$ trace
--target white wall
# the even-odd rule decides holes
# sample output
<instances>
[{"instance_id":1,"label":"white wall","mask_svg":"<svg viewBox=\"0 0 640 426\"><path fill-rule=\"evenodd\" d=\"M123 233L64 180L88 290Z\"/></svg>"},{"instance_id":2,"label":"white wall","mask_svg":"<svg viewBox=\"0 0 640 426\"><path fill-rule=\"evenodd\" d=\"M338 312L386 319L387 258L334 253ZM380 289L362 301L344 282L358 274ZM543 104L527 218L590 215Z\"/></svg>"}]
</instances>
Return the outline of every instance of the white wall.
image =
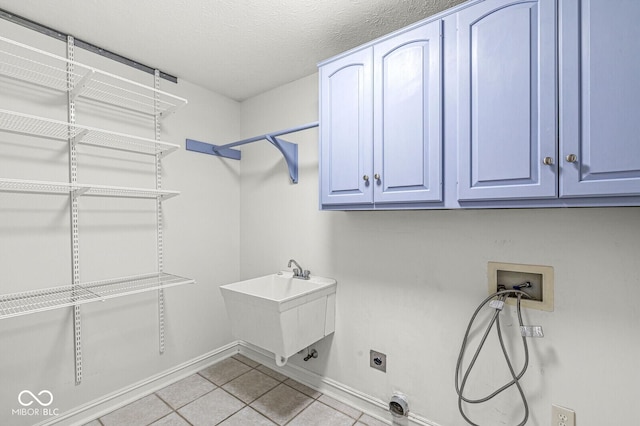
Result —
<instances>
[{"instance_id":1,"label":"white wall","mask_svg":"<svg viewBox=\"0 0 640 426\"><path fill-rule=\"evenodd\" d=\"M214 142L239 138L240 104L181 80L178 85L163 80L161 89L189 99L188 105L162 122L162 139L183 146L163 159L163 188L181 191L181 195L164 202L164 271L196 279L197 285L177 287L165 290L166 352L158 354L157 294L153 292L82 306L83 384L74 385L73 311L69 308L0 320L0 425L27 425L46 418L13 416L10 410L19 408L17 397L22 390L39 391L45 389L54 393L54 407L61 413L152 376L218 348L232 341L218 286L239 278L239 163L183 150L185 138ZM60 196L0 193L0 294L71 284L71 247L68 197ZM81 197L80 202L79 226L80 244L80 276L82 282L153 272L156 267L156 222L155 201ZM68 181L67 144L1 133L0 138L0 177L58 181ZM152 188L156 185L154 159L149 156L80 146L78 182ZM65 96L4 79L0 81L1 107L66 121ZM84 104L77 107L78 123L153 138L152 121L126 114L99 110ZM0 20L0 34L64 56L66 44ZM76 60L151 85L154 77L76 48Z\"/></svg>"},{"instance_id":2,"label":"white wall","mask_svg":"<svg viewBox=\"0 0 640 426\"><path fill-rule=\"evenodd\" d=\"M487 261L550 265L555 269L555 312L525 311L525 323L543 325L546 338L530 341L531 363L522 383L531 407L530 425L549 425L551 403L575 408L580 426L636 423L635 399L640 375L640 339L636 329L640 316L636 295L640 279L640 208L413 211L381 212L318 212L318 133L316 129L287 136L287 140L300 144L300 184L289 184L284 162L278 152L266 142L253 144L243 149L241 184L241 277L248 278L284 269L289 258L294 258L315 274L338 279L336 334L315 345L321 357L305 363L297 356L289 361L387 402L394 389L408 394L412 411L438 424L448 426L465 424L458 413L454 382L455 365L464 332L473 310L487 295ZM318 120L316 74L242 102L242 132L245 137ZM469 388L471 396L479 397L509 380L496 340L489 341ZM483 408L470 411L479 424L517 424L523 415L514 389ZM387 353L388 369L386 375L368 367L370 348ZM517 319L512 309L505 312L505 333L516 332ZM518 341L511 339L515 362L519 366L523 361Z\"/></svg>"}]
</instances>

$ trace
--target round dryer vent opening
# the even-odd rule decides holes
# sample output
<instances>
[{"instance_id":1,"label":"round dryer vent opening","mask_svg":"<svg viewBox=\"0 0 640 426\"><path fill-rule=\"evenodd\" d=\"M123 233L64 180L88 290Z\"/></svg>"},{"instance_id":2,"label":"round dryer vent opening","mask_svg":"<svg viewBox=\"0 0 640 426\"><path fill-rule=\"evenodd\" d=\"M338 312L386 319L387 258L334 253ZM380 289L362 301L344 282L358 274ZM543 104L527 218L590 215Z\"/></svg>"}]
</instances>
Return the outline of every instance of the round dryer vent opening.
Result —
<instances>
[{"instance_id":1,"label":"round dryer vent opening","mask_svg":"<svg viewBox=\"0 0 640 426\"><path fill-rule=\"evenodd\" d=\"M394 416L399 417L407 416L409 410L407 397L400 393L394 393L394 394L389 403L389 410Z\"/></svg>"}]
</instances>

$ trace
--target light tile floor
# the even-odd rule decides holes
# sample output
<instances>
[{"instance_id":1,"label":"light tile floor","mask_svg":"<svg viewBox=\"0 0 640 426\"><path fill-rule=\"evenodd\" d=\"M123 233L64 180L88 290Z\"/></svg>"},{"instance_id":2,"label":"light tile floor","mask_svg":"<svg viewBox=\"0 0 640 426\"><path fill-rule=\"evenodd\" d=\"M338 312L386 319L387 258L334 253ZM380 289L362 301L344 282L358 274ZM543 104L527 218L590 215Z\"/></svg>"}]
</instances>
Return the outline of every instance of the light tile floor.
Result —
<instances>
[{"instance_id":1,"label":"light tile floor","mask_svg":"<svg viewBox=\"0 0 640 426\"><path fill-rule=\"evenodd\" d=\"M384 423L308 387L241 355L234 355L197 373L91 422L86 426L211 426L215 425L230 426L268 426L279 425L302 426L351 426L355 425L382 426Z\"/></svg>"}]
</instances>

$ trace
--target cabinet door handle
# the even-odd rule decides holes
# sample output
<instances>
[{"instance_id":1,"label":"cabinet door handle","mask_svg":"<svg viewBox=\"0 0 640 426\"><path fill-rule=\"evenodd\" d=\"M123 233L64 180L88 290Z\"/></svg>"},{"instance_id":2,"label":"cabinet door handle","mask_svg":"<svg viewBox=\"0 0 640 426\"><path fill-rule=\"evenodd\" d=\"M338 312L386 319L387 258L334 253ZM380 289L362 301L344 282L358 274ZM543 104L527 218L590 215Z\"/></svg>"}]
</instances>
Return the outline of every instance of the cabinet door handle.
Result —
<instances>
[{"instance_id":1,"label":"cabinet door handle","mask_svg":"<svg viewBox=\"0 0 640 426\"><path fill-rule=\"evenodd\" d=\"M364 181L367 182L369 181L369 177L368 175L364 175L363 178Z\"/></svg>"},{"instance_id":2,"label":"cabinet door handle","mask_svg":"<svg viewBox=\"0 0 640 426\"><path fill-rule=\"evenodd\" d=\"M375 175L374 173L374 179L378 181L382 178L381 177L380 174L376 173Z\"/></svg>"},{"instance_id":3,"label":"cabinet door handle","mask_svg":"<svg viewBox=\"0 0 640 426\"><path fill-rule=\"evenodd\" d=\"M573 154L570 154L566 156L566 161L570 163L576 163L577 161L577 155Z\"/></svg>"},{"instance_id":4,"label":"cabinet door handle","mask_svg":"<svg viewBox=\"0 0 640 426\"><path fill-rule=\"evenodd\" d=\"M554 163L554 159L551 157L545 157L543 160L543 164L546 165L553 165Z\"/></svg>"}]
</instances>

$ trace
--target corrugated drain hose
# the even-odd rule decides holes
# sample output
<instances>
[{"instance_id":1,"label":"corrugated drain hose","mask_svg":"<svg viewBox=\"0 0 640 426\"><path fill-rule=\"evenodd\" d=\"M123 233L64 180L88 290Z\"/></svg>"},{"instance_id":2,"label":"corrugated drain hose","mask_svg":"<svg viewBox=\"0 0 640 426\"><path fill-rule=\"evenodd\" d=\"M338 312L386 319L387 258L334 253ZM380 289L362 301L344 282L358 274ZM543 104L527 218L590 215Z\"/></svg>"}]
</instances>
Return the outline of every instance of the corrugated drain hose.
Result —
<instances>
[{"instance_id":1,"label":"corrugated drain hose","mask_svg":"<svg viewBox=\"0 0 640 426\"><path fill-rule=\"evenodd\" d=\"M499 315L505 300L509 295L515 295L517 298L517 314L520 327L523 326L521 311L521 298L530 296L524 292L519 290L501 290L487 297L477 308L470 320L466 331L463 340L456 366L455 381L458 398L458 408L463 418L470 424L476 426L480 426L472 421L464 412L462 403L477 404L487 402L508 388L514 385L516 386L523 402L525 413L522 421L516 426L522 426L526 424L529 416L529 408L526 398L519 381L527 370L529 359L528 347L525 335L522 339L525 355L525 362L520 372L516 374L504 344L501 331ZM510 372L513 379L486 397L478 399L471 399L464 397L463 393L470 373L474 365L495 322L500 345ZM470 331L477 315L484 306L496 298L500 307L496 309L487 328L469 365L465 371L461 384L458 376L462 371L462 360L465 352Z\"/></svg>"}]
</instances>

